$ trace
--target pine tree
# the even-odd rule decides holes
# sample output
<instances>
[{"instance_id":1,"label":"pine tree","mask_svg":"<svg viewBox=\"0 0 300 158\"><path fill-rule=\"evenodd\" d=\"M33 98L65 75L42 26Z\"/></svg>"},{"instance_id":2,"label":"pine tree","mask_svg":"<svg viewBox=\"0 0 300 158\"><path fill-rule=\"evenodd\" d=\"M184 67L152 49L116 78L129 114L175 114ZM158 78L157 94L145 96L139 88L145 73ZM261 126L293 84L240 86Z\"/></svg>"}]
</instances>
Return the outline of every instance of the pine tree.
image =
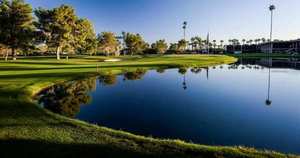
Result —
<instances>
[{"instance_id":1,"label":"pine tree","mask_svg":"<svg viewBox=\"0 0 300 158\"><path fill-rule=\"evenodd\" d=\"M4 44L6 46L11 49L13 60L16 60L17 52L18 49L29 48L30 44L33 40L34 25L33 24L32 9L30 5L25 3L23 0L13 0L9 1L7 0L4 0L0 1L0 43Z\"/></svg>"}]
</instances>

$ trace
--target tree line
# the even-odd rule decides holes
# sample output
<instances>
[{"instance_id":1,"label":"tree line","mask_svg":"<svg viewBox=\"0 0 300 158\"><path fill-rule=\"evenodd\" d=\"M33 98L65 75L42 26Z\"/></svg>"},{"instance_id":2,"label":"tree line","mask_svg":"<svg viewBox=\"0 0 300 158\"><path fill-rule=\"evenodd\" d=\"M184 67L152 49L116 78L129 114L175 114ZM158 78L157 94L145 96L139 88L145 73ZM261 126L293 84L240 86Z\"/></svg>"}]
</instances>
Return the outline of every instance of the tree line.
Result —
<instances>
[{"instance_id":1,"label":"tree line","mask_svg":"<svg viewBox=\"0 0 300 158\"><path fill-rule=\"evenodd\" d=\"M62 54L87 54L94 55L98 53L102 53L106 55L120 55L121 53L129 55L142 54L147 54L180 53L184 53L188 46L192 46L192 49L203 49L206 42L199 37L192 38L190 42L183 39L175 43L168 44L163 38L151 44L147 43L140 34L124 32L119 36L112 32L103 32L97 35L92 24L88 19L77 16L74 7L67 5L62 5L58 7L50 9L40 8L32 9L31 5L24 2L24 0L0 0L0 50L7 60L10 53L14 61L18 54L27 55L34 52L49 54L56 54L57 59L59 60ZM215 44L211 44L213 47Z\"/></svg>"}]
</instances>

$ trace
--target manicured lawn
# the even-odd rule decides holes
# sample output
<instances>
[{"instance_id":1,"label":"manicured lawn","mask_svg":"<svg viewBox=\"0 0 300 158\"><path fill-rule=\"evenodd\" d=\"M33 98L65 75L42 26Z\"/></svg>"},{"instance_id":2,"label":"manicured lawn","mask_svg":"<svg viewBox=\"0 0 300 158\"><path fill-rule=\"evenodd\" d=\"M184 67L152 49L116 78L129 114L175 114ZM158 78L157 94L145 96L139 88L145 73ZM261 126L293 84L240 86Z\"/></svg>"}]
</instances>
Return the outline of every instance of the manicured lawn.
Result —
<instances>
[{"instance_id":1,"label":"manicured lawn","mask_svg":"<svg viewBox=\"0 0 300 158\"><path fill-rule=\"evenodd\" d=\"M163 140L139 136L98 126L56 115L39 107L32 98L37 92L44 88L56 83L91 76L95 76L100 72L105 72L120 73L124 71L130 71L140 68L149 69L183 67L194 66L205 67L220 64L233 62L237 59L226 56L212 56L190 55L184 55L182 56L159 56L137 57L120 57L123 61L113 63L101 62L108 58L102 57L91 57L85 56L69 58L69 62L65 60L57 61L53 58L45 57L23 58L16 61L0 62L0 152L0 157L105 157L168 157L172 158L177 157L235 157L288 157L286 155L268 151L258 151L254 149L239 147L217 147L191 144L176 140Z\"/></svg>"}]
</instances>

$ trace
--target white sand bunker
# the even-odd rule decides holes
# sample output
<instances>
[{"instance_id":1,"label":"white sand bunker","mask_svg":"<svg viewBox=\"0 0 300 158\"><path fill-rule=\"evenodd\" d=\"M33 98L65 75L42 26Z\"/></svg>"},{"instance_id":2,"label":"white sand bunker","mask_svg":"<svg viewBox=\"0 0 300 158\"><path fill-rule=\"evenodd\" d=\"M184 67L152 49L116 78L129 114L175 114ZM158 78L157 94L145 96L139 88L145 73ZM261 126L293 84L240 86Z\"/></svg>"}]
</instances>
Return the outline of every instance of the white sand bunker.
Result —
<instances>
[{"instance_id":1,"label":"white sand bunker","mask_svg":"<svg viewBox=\"0 0 300 158\"><path fill-rule=\"evenodd\" d=\"M104 62L118 62L122 60L120 59L108 59L104 60Z\"/></svg>"}]
</instances>

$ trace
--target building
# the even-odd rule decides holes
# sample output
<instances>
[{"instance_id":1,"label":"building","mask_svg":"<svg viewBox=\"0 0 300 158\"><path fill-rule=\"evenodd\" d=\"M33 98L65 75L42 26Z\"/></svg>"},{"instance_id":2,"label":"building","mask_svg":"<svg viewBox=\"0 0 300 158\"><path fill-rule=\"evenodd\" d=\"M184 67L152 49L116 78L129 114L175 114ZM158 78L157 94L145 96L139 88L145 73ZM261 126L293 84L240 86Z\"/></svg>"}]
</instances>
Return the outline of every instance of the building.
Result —
<instances>
[{"instance_id":1,"label":"building","mask_svg":"<svg viewBox=\"0 0 300 158\"><path fill-rule=\"evenodd\" d=\"M255 44L250 45L246 44L248 45L227 45L226 48L226 52L230 53L234 53L235 54L240 52L247 53L256 53L261 52L260 45L253 45Z\"/></svg>"},{"instance_id":2,"label":"building","mask_svg":"<svg viewBox=\"0 0 300 158\"><path fill-rule=\"evenodd\" d=\"M271 44L270 42L266 42L264 43L256 44L248 45L250 44L242 45L227 45L226 48L226 52L231 53L241 52L246 53L269 53L271 49ZM288 54L296 53L300 53L300 39L296 39L298 40L282 41L276 41L272 42L273 48L273 53L290 53Z\"/></svg>"},{"instance_id":3,"label":"building","mask_svg":"<svg viewBox=\"0 0 300 158\"><path fill-rule=\"evenodd\" d=\"M272 42L273 46L273 52L276 53L299 53L300 51L300 39L296 39L298 40L282 41L276 41ZM270 52L271 48L271 43L269 42L265 43L260 44L261 52L266 53Z\"/></svg>"}]
</instances>

